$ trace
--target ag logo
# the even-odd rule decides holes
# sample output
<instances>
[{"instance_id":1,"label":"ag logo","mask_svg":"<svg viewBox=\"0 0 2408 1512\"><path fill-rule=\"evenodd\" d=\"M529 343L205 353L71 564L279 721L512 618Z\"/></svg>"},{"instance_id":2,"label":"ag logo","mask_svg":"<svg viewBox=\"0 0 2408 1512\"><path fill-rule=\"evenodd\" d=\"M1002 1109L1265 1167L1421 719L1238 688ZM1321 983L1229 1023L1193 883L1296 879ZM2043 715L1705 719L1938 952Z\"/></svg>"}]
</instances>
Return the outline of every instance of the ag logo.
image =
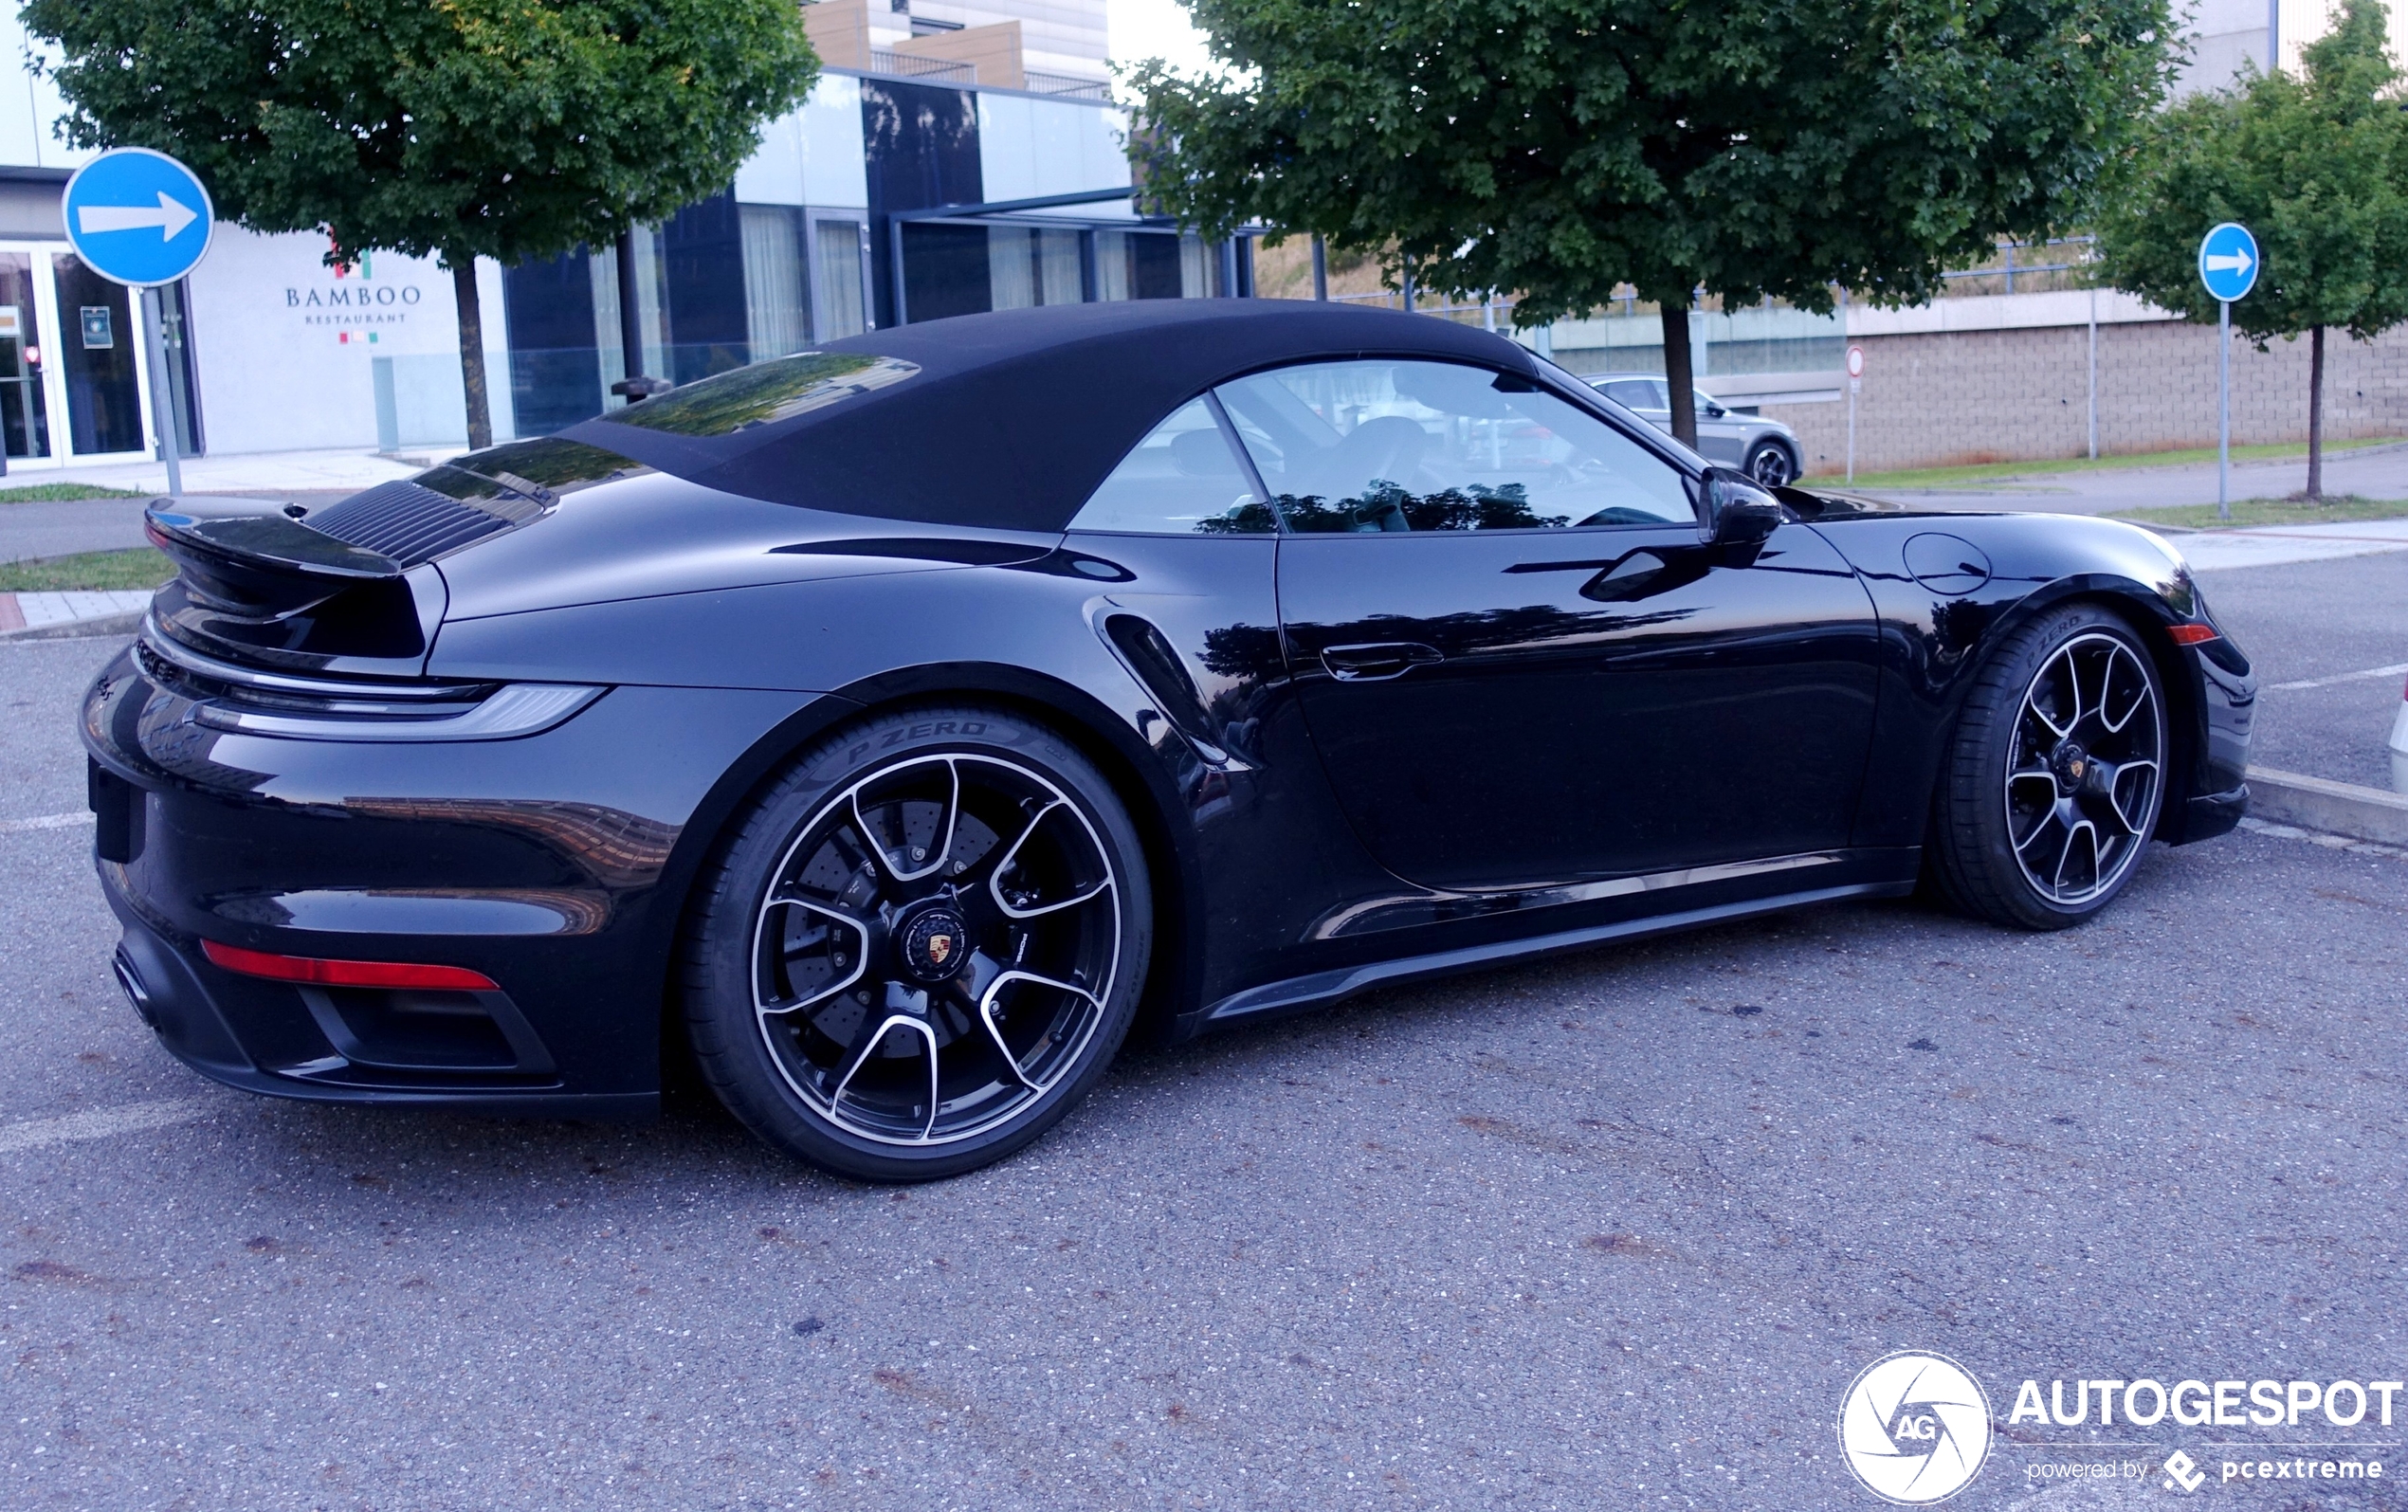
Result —
<instances>
[{"instance_id":1,"label":"ag logo","mask_svg":"<svg viewBox=\"0 0 2408 1512\"><path fill-rule=\"evenodd\" d=\"M1884 1357L1863 1371L1847 1390L1837 1425L1843 1456L1857 1478L1872 1494L1896 1504L1920 1505L1943 1502L1970 1484L1981 1467L1990 1446L1991 1416L1984 1392L1967 1370L1943 1356L1906 1350Z\"/></svg>"}]
</instances>

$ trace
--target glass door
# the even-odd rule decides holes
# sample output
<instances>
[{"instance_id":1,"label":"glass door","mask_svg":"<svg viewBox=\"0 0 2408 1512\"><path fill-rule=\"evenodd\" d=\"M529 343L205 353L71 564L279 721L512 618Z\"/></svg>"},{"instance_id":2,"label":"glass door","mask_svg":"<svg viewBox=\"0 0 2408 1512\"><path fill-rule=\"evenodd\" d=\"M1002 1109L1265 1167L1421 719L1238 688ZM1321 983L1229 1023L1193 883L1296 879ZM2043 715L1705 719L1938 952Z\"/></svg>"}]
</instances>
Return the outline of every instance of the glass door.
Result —
<instances>
[{"instance_id":1,"label":"glass door","mask_svg":"<svg viewBox=\"0 0 2408 1512\"><path fill-rule=\"evenodd\" d=\"M809 212L808 216L814 303L813 340L822 343L864 333L867 328L868 247L866 227L857 214Z\"/></svg>"},{"instance_id":2,"label":"glass door","mask_svg":"<svg viewBox=\"0 0 2408 1512\"><path fill-rule=\"evenodd\" d=\"M53 256L63 351L58 355L64 380L70 450L77 455L148 452L140 376L143 345L126 288L99 276L70 253Z\"/></svg>"},{"instance_id":3,"label":"glass door","mask_svg":"<svg viewBox=\"0 0 2408 1512\"><path fill-rule=\"evenodd\" d=\"M48 408L44 391L40 326L34 290L33 253L20 251L0 251L0 442L9 459L49 456Z\"/></svg>"}]
</instances>

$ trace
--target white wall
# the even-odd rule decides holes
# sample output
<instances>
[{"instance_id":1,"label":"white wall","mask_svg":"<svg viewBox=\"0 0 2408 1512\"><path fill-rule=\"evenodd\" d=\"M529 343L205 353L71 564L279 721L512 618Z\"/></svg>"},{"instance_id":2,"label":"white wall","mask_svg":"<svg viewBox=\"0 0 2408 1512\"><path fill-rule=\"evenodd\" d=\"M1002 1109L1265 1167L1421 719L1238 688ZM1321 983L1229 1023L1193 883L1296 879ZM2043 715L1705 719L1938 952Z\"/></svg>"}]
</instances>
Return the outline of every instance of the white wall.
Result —
<instances>
[{"instance_id":1,"label":"white wall","mask_svg":"<svg viewBox=\"0 0 2408 1512\"><path fill-rule=\"evenodd\" d=\"M207 257L192 276L193 349L210 449L214 454L315 448L374 448L378 439L371 361L383 355L394 358L407 445L465 442L465 421L457 359L457 310L450 274L430 260L374 252L361 269L340 278L323 264L324 238L303 233L264 236L221 222ZM483 262L479 281L488 385L497 437L512 434L500 268Z\"/></svg>"},{"instance_id":2,"label":"white wall","mask_svg":"<svg viewBox=\"0 0 2408 1512\"><path fill-rule=\"evenodd\" d=\"M765 127L761 147L737 173L734 191L739 202L862 209L867 207L866 156L858 79L831 74L820 79L802 107Z\"/></svg>"},{"instance_id":3,"label":"white wall","mask_svg":"<svg viewBox=\"0 0 2408 1512\"><path fill-rule=\"evenodd\" d=\"M30 43L13 6L0 9L0 165L20 167L74 168L93 155L89 151L68 150L57 137L54 125L66 109L48 78L35 79L25 64Z\"/></svg>"},{"instance_id":4,"label":"white wall","mask_svg":"<svg viewBox=\"0 0 2408 1512\"><path fill-rule=\"evenodd\" d=\"M1125 186L1132 181L1122 141L1127 130L1126 112L1099 106L981 91L977 98L983 191L987 202L1010 201Z\"/></svg>"}]
</instances>

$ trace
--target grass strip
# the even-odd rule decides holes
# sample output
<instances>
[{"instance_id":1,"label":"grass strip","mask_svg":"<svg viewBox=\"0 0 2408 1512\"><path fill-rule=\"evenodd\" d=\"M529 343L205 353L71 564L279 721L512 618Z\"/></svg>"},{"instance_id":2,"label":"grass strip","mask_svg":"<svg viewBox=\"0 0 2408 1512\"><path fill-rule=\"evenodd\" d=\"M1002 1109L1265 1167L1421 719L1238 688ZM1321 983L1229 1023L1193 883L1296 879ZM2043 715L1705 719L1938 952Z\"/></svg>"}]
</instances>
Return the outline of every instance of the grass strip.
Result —
<instances>
[{"instance_id":1,"label":"grass strip","mask_svg":"<svg viewBox=\"0 0 2408 1512\"><path fill-rule=\"evenodd\" d=\"M2211 463L2217 458L2213 446L2168 451L2089 458L2052 459L1859 474L1852 487L1858 489L1925 487L1978 483L2040 476ZM2231 456L2235 462L2275 460L2306 457L2306 444L2276 444L2232 447ZM2398 443L2400 437L2327 441L2324 448L2327 455ZM1822 472L1804 481L1808 483L1838 484L1840 476Z\"/></svg>"},{"instance_id":2,"label":"grass strip","mask_svg":"<svg viewBox=\"0 0 2408 1512\"><path fill-rule=\"evenodd\" d=\"M176 568L165 555L151 547L82 554L0 564L0 592L51 592L154 589L174 575Z\"/></svg>"},{"instance_id":3,"label":"grass strip","mask_svg":"<svg viewBox=\"0 0 2408 1512\"><path fill-rule=\"evenodd\" d=\"M56 482L34 484L0 487L0 503L52 501L72 501L96 499L124 499L155 497L151 493L68 482Z\"/></svg>"},{"instance_id":4,"label":"grass strip","mask_svg":"<svg viewBox=\"0 0 2408 1512\"><path fill-rule=\"evenodd\" d=\"M2408 501L2372 500L2357 496L2341 496L2315 502L2257 499L2232 502L2230 520L2220 519L2216 505L2208 504L2129 510L2106 517L2143 524L2212 529L2221 526L2274 526L2382 520L2408 518Z\"/></svg>"}]
</instances>

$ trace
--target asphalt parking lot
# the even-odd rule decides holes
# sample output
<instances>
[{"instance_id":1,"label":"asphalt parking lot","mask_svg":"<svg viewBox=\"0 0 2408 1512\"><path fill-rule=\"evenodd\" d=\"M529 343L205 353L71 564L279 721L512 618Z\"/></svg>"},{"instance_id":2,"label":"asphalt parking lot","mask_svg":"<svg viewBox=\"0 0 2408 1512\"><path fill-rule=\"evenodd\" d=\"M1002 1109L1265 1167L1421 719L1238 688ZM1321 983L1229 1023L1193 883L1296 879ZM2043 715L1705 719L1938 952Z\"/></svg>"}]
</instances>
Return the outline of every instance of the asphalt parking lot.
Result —
<instances>
[{"instance_id":1,"label":"asphalt parking lot","mask_svg":"<svg viewBox=\"0 0 2408 1512\"><path fill-rule=\"evenodd\" d=\"M2342 1440L2408 1474L2408 1427L2109 1430L2004 1422L2025 1378L2402 1378L2402 1084L2408 1081L2408 857L2253 831L2151 858L2109 917L2068 935L2013 936L1905 904L1838 907L1422 987L1124 1063L1092 1102L1022 1157L965 1179L902 1192L848 1186L785 1164L702 1102L641 1128L389 1115L268 1102L207 1085L158 1050L107 977L112 928L90 872L82 792L71 710L111 646L70 640L0 646L0 1452L19 1507L1862 1507L1833 1428L1850 1379L1892 1349L1940 1350L1981 1378L2004 1434L1959 1507L2149 1506L2180 1500L2150 1479L2057 1485L2040 1468ZM2216 574L2210 600L2276 684L2408 661L2408 553ZM2381 753L2397 679L2269 694L2260 756L2310 773ZM2337 1492L2211 1483L2199 1496L2281 1508L2407 1505L2389 1479Z\"/></svg>"}]
</instances>

